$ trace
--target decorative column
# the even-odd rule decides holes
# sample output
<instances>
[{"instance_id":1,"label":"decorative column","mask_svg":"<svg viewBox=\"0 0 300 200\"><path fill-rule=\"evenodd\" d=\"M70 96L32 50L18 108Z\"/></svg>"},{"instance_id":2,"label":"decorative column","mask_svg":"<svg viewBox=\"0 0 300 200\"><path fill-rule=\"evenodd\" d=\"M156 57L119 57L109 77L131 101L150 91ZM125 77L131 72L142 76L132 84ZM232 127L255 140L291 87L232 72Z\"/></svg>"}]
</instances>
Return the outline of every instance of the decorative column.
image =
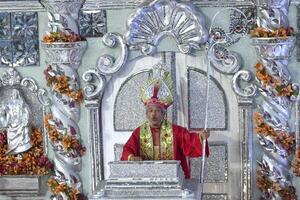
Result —
<instances>
[{"instance_id":1,"label":"decorative column","mask_svg":"<svg viewBox=\"0 0 300 200\"><path fill-rule=\"evenodd\" d=\"M44 36L42 45L46 53L46 62L48 66L45 72L45 77L51 93L52 99L51 113L45 117L45 123L48 136L54 152L55 175L48 180L48 184L53 193L52 198L56 200L61 199L88 199L82 192L82 182L79 174L81 170L81 158L85 151L85 147L81 144L80 135L80 130L78 124L80 117L81 105L83 101L83 94L80 85L80 79L77 71L87 45L85 39L78 34L78 29L77 25L78 13L82 3L80 0L66 0L60 1L56 0L46 0L42 2L48 11L49 23L52 31Z\"/></svg>"},{"instance_id":2,"label":"decorative column","mask_svg":"<svg viewBox=\"0 0 300 200\"><path fill-rule=\"evenodd\" d=\"M246 84L246 87L242 87L242 82L251 82L251 72L244 70L240 70L233 76L232 83L232 87L238 98L239 114L239 127L240 139L241 169L241 200L249 200L253 199L253 195L251 191L253 191L253 175L252 171L253 167L253 134L252 136L253 131L252 124L253 124L252 120L253 108L253 100L255 96L257 91L257 87L253 84Z\"/></svg>"},{"instance_id":3,"label":"decorative column","mask_svg":"<svg viewBox=\"0 0 300 200\"><path fill-rule=\"evenodd\" d=\"M258 103L258 111L254 113L254 119L256 124L255 131L258 136L259 142L263 150L262 160L258 162L256 186L261 190L263 199L297 199L295 188L292 186L291 179L289 172L291 165L290 161L295 149L295 138L290 129L289 123L291 115L291 111L292 101L295 100L298 93L298 86L291 83L291 77L287 67L289 57L291 56L296 41L293 35L293 29L289 27L288 19L287 15L290 2L289 0L280 0L276 1L257 1L258 11L257 28L251 31L251 35L253 38L253 44L256 50L259 60L256 66L256 78L259 88L259 92L262 98Z\"/></svg>"}]
</instances>

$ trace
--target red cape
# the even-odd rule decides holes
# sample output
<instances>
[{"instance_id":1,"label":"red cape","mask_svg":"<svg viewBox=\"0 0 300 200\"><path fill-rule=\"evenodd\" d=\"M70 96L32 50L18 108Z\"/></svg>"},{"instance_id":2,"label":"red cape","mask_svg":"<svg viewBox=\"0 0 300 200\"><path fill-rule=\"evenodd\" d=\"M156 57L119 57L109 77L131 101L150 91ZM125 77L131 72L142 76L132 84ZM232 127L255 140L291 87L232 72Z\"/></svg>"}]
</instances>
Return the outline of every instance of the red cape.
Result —
<instances>
[{"instance_id":1,"label":"red cape","mask_svg":"<svg viewBox=\"0 0 300 200\"><path fill-rule=\"evenodd\" d=\"M185 178L190 178L190 169L187 161L187 157L197 157L202 156L202 146L201 142L197 133L190 133L186 128L172 124L173 133L173 137L174 159L181 161L181 165L185 175ZM131 136L125 145L124 144L121 160L128 160L128 155L132 154L136 156L140 156L140 127L136 128ZM206 146L206 156L210 155L209 154L209 148L207 143Z\"/></svg>"}]
</instances>

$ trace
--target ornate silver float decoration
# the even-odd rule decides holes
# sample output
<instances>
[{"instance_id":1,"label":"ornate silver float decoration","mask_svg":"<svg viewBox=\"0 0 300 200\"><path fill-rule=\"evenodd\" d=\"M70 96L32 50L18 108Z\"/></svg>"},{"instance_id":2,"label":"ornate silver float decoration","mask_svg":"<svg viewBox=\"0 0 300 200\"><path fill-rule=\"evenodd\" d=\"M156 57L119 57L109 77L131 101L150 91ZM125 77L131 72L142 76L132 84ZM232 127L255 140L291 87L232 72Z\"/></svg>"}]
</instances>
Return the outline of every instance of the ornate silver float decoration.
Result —
<instances>
[{"instance_id":1,"label":"ornate silver float decoration","mask_svg":"<svg viewBox=\"0 0 300 200\"><path fill-rule=\"evenodd\" d=\"M226 48L239 41L242 36L246 35L249 31L249 24L253 21L250 19L248 19L246 15L240 10L236 8L224 8L215 14L212 20L212 24L209 33L208 55L208 59L210 63L214 68L222 73L229 74L233 74L237 72L241 67L241 59L239 55L235 52L227 50ZM231 21L230 29L227 33L223 28L214 26L216 20L219 14L223 13L228 10L231 10L236 13L238 13L240 17L237 24L236 20Z\"/></svg>"},{"instance_id":2,"label":"ornate silver float decoration","mask_svg":"<svg viewBox=\"0 0 300 200\"><path fill-rule=\"evenodd\" d=\"M125 36L127 44L134 49L139 49L144 54L148 55L154 53L157 45L162 38L168 35L175 39L179 50L183 53L190 53L193 49L198 50L207 41L208 35L207 31L205 27L203 18L199 12L198 12L190 5L169 0L156 0L145 5L144 3L129 19L127 25L128 27L128 31Z\"/></svg>"},{"instance_id":3,"label":"ornate silver float decoration","mask_svg":"<svg viewBox=\"0 0 300 200\"><path fill-rule=\"evenodd\" d=\"M45 71L46 80L51 92L53 103L51 106L51 114L47 115L45 119L46 128L48 132L48 136L54 151L55 175L48 180L48 184L53 192L59 187L64 189L54 192L51 199L71 199L76 198L80 199L84 197L82 193L82 182L79 174L81 170L81 158L86 150L82 145L80 139L80 130L78 124L80 118L81 104L83 100L83 94L80 87L80 79L77 71L88 43L82 39L78 34L77 19L78 21L78 12L83 1L77 0L66 0L62 1L50 0L41 1L48 10L49 22L51 29L51 34L48 34L48 40L44 41L42 45L47 55L46 60L48 67ZM63 38L59 38L61 34L69 38L66 42ZM53 36L55 36L59 39L52 41Z\"/></svg>"},{"instance_id":4,"label":"ornate silver float decoration","mask_svg":"<svg viewBox=\"0 0 300 200\"><path fill-rule=\"evenodd\" d=\"M43 119L46 110L50 103L45 90L39 87L35 80L30 77L22 77L17 70L13 68L8 68L3 74L0 79L0 91L1 95L0 114L0 150L1 164L0 181L5 183L0 190L0 195L11 196L16 196L20 197L25 195L34 196L39 195L40 189L39 182L44 174L49 174L53 166L49 161L47 154L47 141L46 134L44 134Z\"/></svg>"},{"instance_id":5,"label":"ornate silver float decoration","mask_svg":"<svg viewBox=\"0 0 300 200\"><path fill-rule=\"evenodd\" d=\"M123 68L127 61L129 49L134 50L139 50L142 54L147 55L153 54L156 50L155 46L166 36L170 36L175 39L179 51L188 54L201 48L207 41L208 33L204 25L204 19L200 13L195 10L191 4L189 5L175 1L167 0L150 1L140 5L135 14L132 15L128 21L128 30L125 36L115 33L107 33L103 39L103 43L110 48L120 47L121 51L120 55L117 59L110 55L105 54L100 56L97 61L96 68L90 69L83 74L83 80L87 83L84 89L86 107L89 109L90 144L91 166L91 178L92 198L96 198L102 196L101 186L104 176L103 147L103 141L99 121L101 124L101 114L99 114L101 100L105 86L116 73Z\"/></svg>"},{"instance_id":6,"label":"ornate silver float decoration","mask_svg":"<svg viewBox=\"0 0 300 200\"><path fill-rule=\"evenodd\" d=\"M289 122L291 115L291 107L292 101L296 99L299 89L298 85L291 83L291 77L287 68L288 62L295 45L295 37L287 35L280 35L280 30L284 30L289 31L287 14L290 2L289 0L267 1L258 1L258 17L257 22L258 28L252 33L253 39L253 44L257 53L259 60L256 66L256 79L258 83L260 93L263 98L258 107L258 112L255 113L256 128L260 144L264 148L262 161L258 161L257 182L257 186L262 192L262 198L267 199L297 199L295 189L292 185L289 172L291 157L295 147L295 138L290 132ZM264 33L269 34L274 33L275 37L263 37L259 35Z\"/></svg>"}]
</instances>

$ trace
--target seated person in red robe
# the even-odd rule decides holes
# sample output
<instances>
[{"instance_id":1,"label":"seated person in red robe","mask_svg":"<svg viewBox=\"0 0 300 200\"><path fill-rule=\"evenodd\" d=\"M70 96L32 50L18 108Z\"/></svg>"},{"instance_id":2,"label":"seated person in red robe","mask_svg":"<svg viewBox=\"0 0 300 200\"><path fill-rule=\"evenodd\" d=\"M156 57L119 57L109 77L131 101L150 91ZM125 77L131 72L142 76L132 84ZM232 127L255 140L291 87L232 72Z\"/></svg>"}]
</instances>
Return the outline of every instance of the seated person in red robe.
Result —
<instances>
[{"instance_id":1,"label":"seated person in red robe","mask_svg":"<svg viewBox=\"0 0 300 200\"><path fill-rule=\"evenodd\" d=\"M146 113L147 121L139 127L135 129L131 136L123 148L121 160L137 161L142 160L177 160L181 161L181 165L186 178L190 178L190 170L186 157L197 157L202 156L202 141L206 140L209 136L209 131L203 131L199 133L189 133L186 128L173 124L165 120L166 111L168 106L172 105L173 99L172 82L170 73L166 72L159 77L151 77L146 85L141 90L141 98L146 107ZM206 154L208 157L208 145L206 145Z\"/></svg>"}]
</instances>

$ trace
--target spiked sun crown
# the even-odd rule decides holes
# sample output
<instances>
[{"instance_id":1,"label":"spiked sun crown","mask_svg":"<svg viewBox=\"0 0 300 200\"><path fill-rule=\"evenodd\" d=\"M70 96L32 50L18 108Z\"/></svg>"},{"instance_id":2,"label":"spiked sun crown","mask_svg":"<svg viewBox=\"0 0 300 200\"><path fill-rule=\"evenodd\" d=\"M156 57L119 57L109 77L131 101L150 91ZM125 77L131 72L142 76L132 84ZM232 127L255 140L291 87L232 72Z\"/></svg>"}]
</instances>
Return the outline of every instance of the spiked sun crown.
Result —
<instances>
[{"instance_id":1,"label":"spiked sun crown","mask_svg":"<svg viewBox=\"0 0 300 200\"><path fill-rule=\"evenodd\" d=\"M173 95L174 91L173 86L171 75L171 73L165 69L163 67L161 64L157 64L159 65L154 66L153 72L146 83L141 89L141 93L140 95L141 99L145 106L155 105L160 107L164 109L167 109L173 102Z\"/></svg>"}]
</instances>

